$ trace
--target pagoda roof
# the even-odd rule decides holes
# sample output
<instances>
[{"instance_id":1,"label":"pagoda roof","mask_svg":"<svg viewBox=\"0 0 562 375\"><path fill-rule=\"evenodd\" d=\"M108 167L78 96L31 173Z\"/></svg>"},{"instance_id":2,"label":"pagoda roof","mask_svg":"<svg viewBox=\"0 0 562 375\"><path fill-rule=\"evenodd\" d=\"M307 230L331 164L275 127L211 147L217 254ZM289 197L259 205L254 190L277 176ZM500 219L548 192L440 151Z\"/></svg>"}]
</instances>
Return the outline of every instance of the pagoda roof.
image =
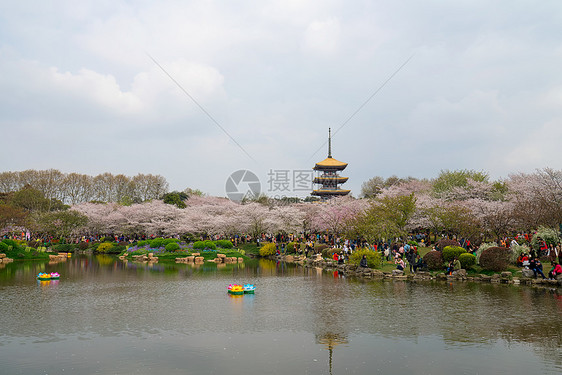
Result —
<instances>
[{"instance_id":1,"label":"pagoda roof","mask_svg":"<svg viewBox=\"0 0 562 375\"><path fill-rule=\"evenodd\" d=\"M321 189L319 190L313 190L311 194L312 195L316 195L320 196L325 195L345 195L349 194L351 190L335 189Z\"/></svg>"},{"instance_id":2,"label":"pagoda roof","mask_svg":"<svg viewBox=\"0 0 562 375\"><path fill-rule=\"evenodd\" d=\"M340 169L342 170L346 168L348 164L337 160L331 157L329 157L316 164L314 168L315 170L330 169Z\"/></svg>"}]
</instances>

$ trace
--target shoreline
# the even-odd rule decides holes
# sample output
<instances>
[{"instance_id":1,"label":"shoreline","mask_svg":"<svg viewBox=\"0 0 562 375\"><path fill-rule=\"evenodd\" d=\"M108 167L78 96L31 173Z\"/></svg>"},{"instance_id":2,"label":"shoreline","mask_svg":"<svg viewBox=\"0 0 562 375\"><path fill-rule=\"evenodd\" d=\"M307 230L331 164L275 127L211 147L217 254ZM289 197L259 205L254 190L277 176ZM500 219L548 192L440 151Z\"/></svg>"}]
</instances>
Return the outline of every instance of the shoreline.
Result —
<instances>
[{"instance_id":1,"label":"shoreline","mask_svg":"<svg viewBox=\"0 0 562 375\"><path fill-rule=\"evenodd\" d=\"M509 271L488 275L481 274L477 276L468 275L465 269L457 271L450 275L443 273L432 273L428 271L421 271L405 274L403 271L395 270L388 272L370 268L362 268L356 265L346 264L338 264L332 260L306 258L303 256L279 255L270 258L272 259L300 265L306 268L320 268L324 271L336 271L346 276L361 278L371 280L390 280L413 281L422 281L427 280L473 282L535 286L545 286L558 288L562 287L562 277L556 280L541 279L515 275Z\"/></svg>"}]
</instances>

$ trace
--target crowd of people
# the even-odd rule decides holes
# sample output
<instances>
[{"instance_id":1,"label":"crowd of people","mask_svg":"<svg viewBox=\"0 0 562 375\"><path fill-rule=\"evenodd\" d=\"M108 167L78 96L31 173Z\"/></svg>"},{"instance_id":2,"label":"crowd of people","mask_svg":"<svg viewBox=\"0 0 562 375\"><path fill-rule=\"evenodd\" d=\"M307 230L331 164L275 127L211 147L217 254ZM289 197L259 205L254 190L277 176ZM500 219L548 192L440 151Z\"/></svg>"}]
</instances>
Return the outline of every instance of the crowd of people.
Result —
<instances>
[{"instance_id":1,"label":"crowd of people","mask_svg":"<svg viewBox=\"0 0 562 375\"><path fill-rule=\"evenodd\" d=\"M333 259L338 263L345 263L356 248L366 248L380 252L382 259L388 262L393 262L398 270L404 271L408 267L411 274L428 268L419 253L415 243L425 246L430 246L429 235L422 233L413 235L408 238L409 242L389 241L381 241L372 244L360 239L351 240L334 234L313 233L303 234L271 234L263 233L256 236L245 234L239 234L231 236L218 235L208 236L201 236L200 240L209 239L213 240L226 239L231 240L235 246L248 243L255 243L259 246L264 243L275 243L279 254L286 253L288 243L294 243L297 252L306 256L319 252L319 248L329 247L334 250ZM522 254L517 259L517 266L527 269L532 270L535 277L555 279L558 275L562 275L562 244L548 244L543 240L539 239L538 250L531 249L528 253ZM127 242L132 243L157 237L156 235L137 235L94 234L73 238L71 242L95 242L111 240L118 242ZM1 237L30 241L39 241L46 244L59 242L54 237L46 235L33 235L28 231L18 233L5 234ZM525 234L519 234L511 238L503 238L498 241L499 246L508 248L519 245L519 242L529 243L533 235ZM478 248L471 243L469 239L461 238L457 242L470 253L475 254ZM458 258L454 258L447 265L446 272L451 273L462 268ZM552 266L549 272L545 275L541 259L548 259ZM442 250L437 248L433 245L433 250Z\"/></svg>"}]
</instances>

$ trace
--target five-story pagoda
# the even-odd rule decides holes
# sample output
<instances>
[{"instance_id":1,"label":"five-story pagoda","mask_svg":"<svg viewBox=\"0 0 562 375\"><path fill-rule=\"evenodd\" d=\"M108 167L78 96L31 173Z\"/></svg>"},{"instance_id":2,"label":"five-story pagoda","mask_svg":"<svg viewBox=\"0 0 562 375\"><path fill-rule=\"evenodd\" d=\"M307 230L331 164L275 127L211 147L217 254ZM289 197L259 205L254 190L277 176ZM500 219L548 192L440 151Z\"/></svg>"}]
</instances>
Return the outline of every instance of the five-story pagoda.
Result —
<instances>
[{"instance_id":1,"label":"five-story pagoda","mask_svg":"<svg viewBox=\"0 0 562 375\"><path fill-rule=\"evenodd\" d=\"M322 174L314 178L313 183L322 185L319 189L312 191L311 195L319 196L323 199L328 199L334 196L344 196L350 193L350 190L345 190L340 188L339 185L345 183L348 179L348 177L340 177L337 172L343 170L349 165L332 158L331 151L331 129L329 129L328 150L328 158L320 162L315 164L314 170L318 171Z\"/></svg>"}]
</instances>

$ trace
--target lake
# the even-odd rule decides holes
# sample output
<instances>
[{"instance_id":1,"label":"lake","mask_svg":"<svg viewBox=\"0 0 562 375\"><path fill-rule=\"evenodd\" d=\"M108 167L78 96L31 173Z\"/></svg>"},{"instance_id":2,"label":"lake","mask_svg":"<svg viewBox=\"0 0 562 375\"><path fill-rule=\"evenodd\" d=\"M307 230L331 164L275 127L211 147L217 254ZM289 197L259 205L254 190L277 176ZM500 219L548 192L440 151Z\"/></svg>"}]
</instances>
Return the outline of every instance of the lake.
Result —
<instances>
[{"instance_id":1,"label":"lake","mask_svg":"<svg viewBox=\"0 0 562 375\"><path fill-rule=\"evenodd\" d=\"M121 261L110 256L75 256L62 263L14 262L0 267L0 373L5 374L254 374L556 374L562 374L562 289L482 283L429 281L417 282L350 279L317 269L265 260L254 260L239 264L217 266L210 263L199 266L169 263L146 264ZM255 295L229 296L226 289L229 283L251 283L257 286ZM60 280L38 282L35 277L38 272L56 272L61 274Z\"/></svg>"}]
</instances>

